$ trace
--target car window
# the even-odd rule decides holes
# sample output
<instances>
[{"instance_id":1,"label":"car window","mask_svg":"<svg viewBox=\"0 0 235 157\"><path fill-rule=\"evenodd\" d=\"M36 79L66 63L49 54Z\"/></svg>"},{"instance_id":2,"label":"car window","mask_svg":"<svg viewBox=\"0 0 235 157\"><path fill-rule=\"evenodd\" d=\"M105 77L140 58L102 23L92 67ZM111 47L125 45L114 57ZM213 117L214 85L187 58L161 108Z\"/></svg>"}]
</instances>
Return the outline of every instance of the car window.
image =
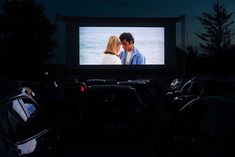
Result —
<instances>
[{"instance_id":1,"label":"car window","mask_svg":"<svg viewBox=\"0 0 235 157\"><path fill-rule=\"evenodd\" d=\"M26 114L20 104L19 100L14 100L12 101L7 103L0 108L0 130L1 134L8 138L12 141L17 141L18 137L17 137L20 133L21 135L22 129L23 129L28 118Z\"/></svg>"},{"instance_id":2,"label":"car window","mask_svg":"<svg viewBox=\"0 0 235 157\"><path fill-rule=\"evenodd\" d=\"M26 113L22 107L19 101L20 100L14 100L12 104L12 109L26 122L28 118L27 114ZM9 105L9 110L11 107L11 105Z\"/></svg>"},{"instance_id":3,"label":"car window","mask_svg":"<svg viewBox=\"0 0 235 157\"><path fill-rule=\"evenodd\" d=\"M28 112L29 116L32 116L36 114L37 108L34 102L28 99L22 99L22 104L24 108L25 106L26 111Z\"/></svg>"},{"instance_id":4,"label":"car window","mask_svg":"<svg viewBox=\"0 0 235 157\"><path fill-rule=\"evenodd\" d=\"M13 100L11 100L3 105L0 106L0 133L10 140L15 143L23 141L34 136L44 130L48 128L48 124L46 120L46 118L40 111L39 113L39 109L34 101L27 98L17 98Z\"/></svg>"}]
</instances>

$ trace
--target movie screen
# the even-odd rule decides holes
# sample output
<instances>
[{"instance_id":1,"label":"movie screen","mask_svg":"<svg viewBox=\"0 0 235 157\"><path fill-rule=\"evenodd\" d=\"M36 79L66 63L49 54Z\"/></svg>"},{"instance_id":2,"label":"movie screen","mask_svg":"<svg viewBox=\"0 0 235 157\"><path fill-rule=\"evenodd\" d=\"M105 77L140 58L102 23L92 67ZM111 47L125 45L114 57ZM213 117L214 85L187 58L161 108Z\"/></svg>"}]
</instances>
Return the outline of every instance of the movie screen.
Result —
<instances>
[{"instance_id":1,"label":"movie screen","mask_svg":"<svg viewBox=\"0 0 235 157\"><path fill-rule=\"evenodd\" d=\"M79 27L79 65L141 65L165 65L165 32L164 27ZM119 38L122 33L129 33L134 37L133 49L131 49L131 43L122 43ZM113 44L118 38L119 40L119 44ZM105 52L108 48L109 53Z\"/></svg>"}]
</instances>

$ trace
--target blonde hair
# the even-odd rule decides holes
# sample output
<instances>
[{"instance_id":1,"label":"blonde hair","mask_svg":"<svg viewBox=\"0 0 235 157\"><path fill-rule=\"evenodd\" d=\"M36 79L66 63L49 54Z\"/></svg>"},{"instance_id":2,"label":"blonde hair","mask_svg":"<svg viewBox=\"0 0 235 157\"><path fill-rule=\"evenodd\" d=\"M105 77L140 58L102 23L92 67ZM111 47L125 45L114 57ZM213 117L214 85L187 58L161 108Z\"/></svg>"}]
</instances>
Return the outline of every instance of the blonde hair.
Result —
<instances>
[{"instance_id":1,"label":"blonde hair","mask_svg":"<svg viewBox=\"0 0 235 157\"><path fill-rule=\"evenodd\" d=\"M118 46L122 43L120 43L120 39L118 37L114 36L110 36L107 43L106 49L104 53L107 53L117 55L118 53L118 48L117 50Z\"/></svg>"}]
</instances>

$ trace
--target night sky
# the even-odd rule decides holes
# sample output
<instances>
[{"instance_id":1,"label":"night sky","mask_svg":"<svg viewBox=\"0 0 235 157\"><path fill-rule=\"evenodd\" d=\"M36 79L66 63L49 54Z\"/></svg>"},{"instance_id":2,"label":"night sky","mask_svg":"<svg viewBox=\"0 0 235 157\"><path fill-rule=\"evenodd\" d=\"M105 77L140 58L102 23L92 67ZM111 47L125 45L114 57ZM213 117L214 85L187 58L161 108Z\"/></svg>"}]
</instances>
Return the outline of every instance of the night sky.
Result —
<instances>
[{"instance_id":1,"label":"night sky","mask_svg":"<svg viewBox=\"0 0 235 157\"><path fill-rule=\"evenodd\" d=\"M35 1L40 2L44 5L46 14L53 20L55 19L56 12L64 16L90 16L113 17L178 17L185 13L186 17L186 25L187 37L186 45L191 44L197 46L199 40L198 39L195 34L195 32L200 32L202 28L197 18L199 16L204 12L208 13L212 12L212 6L217 1L212 1L198 0L194 1L176 0L178 1L170 0L161 0L163 1L155 0L80 0L37 0ZM224 5L228 13L235 12L235 0L221 0L220 3ZM177 44L181 43L180 42L180 33L181 32L177 31ZM232 44L235 44L235 37L232 38ZM234 23L231 30L235 31L235 25ZM180 30L180 23L177 24L177 29ZM232 20L235 21L235 13L232 17Z\"/></svg>"},{"instance_id":2,"label":"night sky","mask_svg":"<svg viewBox=\"0 0 235 157\"><path fill-rule=\"evenodd\" d=\"M197 18L199 16L204 12L208 13L212 12L212 6L217 1L212 1L198 0L194 1L176 0L178 1L170 0L161 0L163 1L155 0L35 0L36 2L40 2L44 6L46 15L54 22L57 13L63 16L83 16L118 17L178 17L184 14L186 15L186 32L187 30L186 43L188 45L193 45L197 46L199 41L194 32L201 32L201 26ZM234 12L235 8L235 0L220 0L220 3L224 5L228 13ZM177 45L180 44L180 22L177 25ZM232 38L232 44L235 44L235 37ZM235 25L234 23L231 30L235 31ZM232 17L232 20L235 21L235 13ZM1 3L4 0L0 0Z\"/></svg>"}]
</instances>

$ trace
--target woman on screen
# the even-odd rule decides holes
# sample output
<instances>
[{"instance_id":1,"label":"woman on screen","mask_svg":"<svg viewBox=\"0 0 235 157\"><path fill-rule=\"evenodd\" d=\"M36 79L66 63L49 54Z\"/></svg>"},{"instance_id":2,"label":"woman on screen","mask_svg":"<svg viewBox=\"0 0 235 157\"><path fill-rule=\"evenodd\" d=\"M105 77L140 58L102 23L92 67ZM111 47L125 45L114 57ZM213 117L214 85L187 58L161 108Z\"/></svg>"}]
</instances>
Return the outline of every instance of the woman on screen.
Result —
<instances>
[{"instance_id":1,"label":"woman on screen","mask_svg":"<svg viewBox=\"0 0 235 157\"><path fill-rule=\"evenodd\" d=\"M106 50L105 50L103 55L102 56L101 60L101 64L120 64L121 66L121 61L119 57L118 56L118 55L120 48L121 43L118 37L114 36L110 36L108 40L107 47L106 45Z\"/></svg>"}]
</instances>

